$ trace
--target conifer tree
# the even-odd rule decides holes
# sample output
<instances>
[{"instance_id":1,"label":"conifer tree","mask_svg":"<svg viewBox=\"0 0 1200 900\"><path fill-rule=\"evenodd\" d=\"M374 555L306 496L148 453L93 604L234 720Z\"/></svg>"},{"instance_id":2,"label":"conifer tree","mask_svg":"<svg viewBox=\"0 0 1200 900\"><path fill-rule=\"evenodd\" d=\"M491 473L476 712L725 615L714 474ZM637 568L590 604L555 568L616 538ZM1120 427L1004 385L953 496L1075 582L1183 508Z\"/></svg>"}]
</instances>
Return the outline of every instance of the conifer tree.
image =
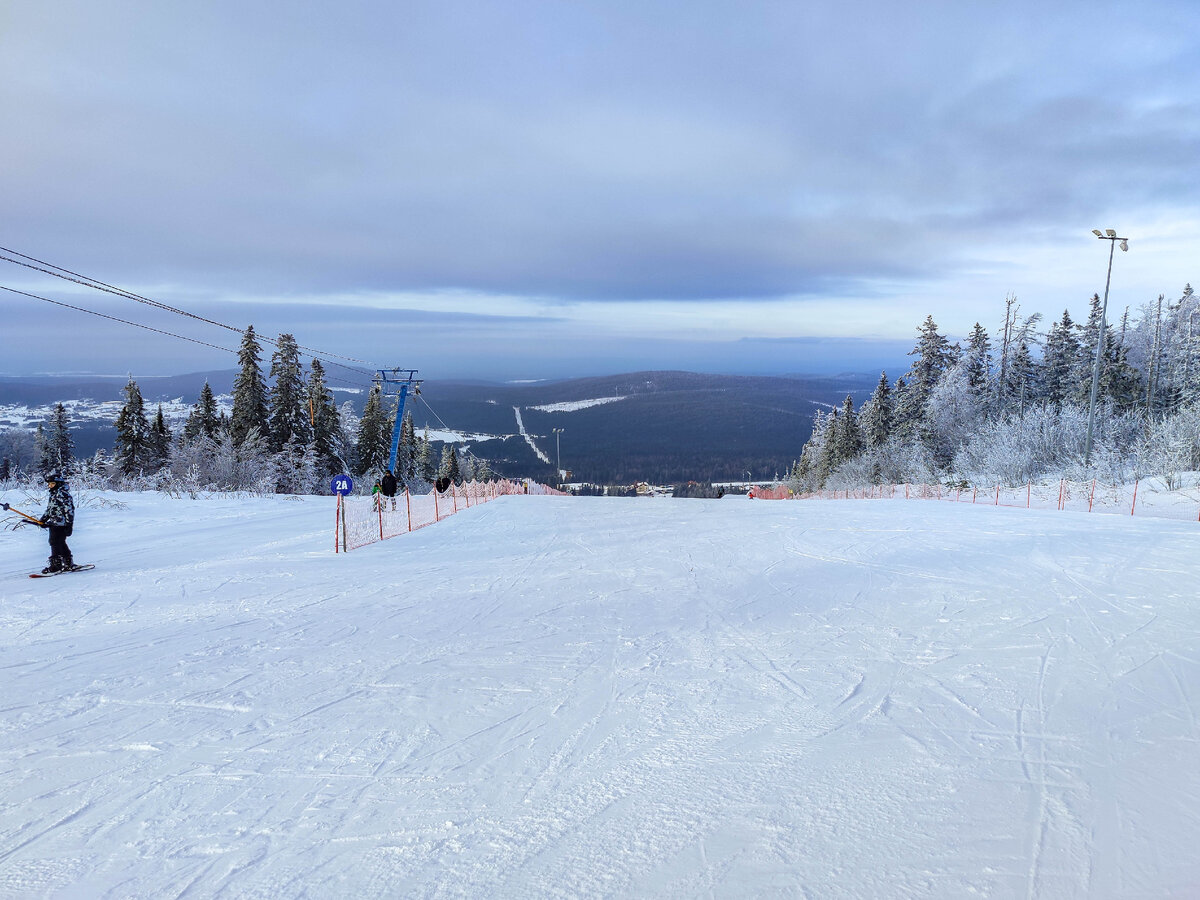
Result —
<instances>
[{"instance_id":1,"label":"conifer tree","mask_svg":"<svg viewBox=\"0 0 1200 900\"><path fill-rule=\"evenodd\" d=\"M184 439L190 441L203 437L212 440L216 439L220 423L217 403L207 379L197 400L185 422L182 434Z\"/></svg>"},{"instance_id":2,"label":"conifer tree","mask_svg":"<svg viewBox=\"0 0 1200 900\"><path fill-rule=\"evenodd\" d=\"M402 421L398 452L397 467L398 471L394 473L400 482L406 485L413 481L417 473L417 443L411 411L406 411Z\"/></svg>"},{"instance_id":3,"label":"conifer tree","mask_svg":"<svg viewBox=\"0 0 1200 900\"><path fill-rule=\"evenodd\" d=\"M909 355L916 357L908 373L904 391L898 395L896 411L897 427L901 434L908 436L921 433L924 427L925 407L939 378L957 359L957 348L951 345L947 338L938 332L936 324L930 314L919 329L918 342Z\"/></svg>"},{"instance_id":4,"label":"conifer tree","mask_svg":"<svg viewBox=\"0 0 1200 900\"><path fill-rule=\"evenodd\" d=\"M439 469L439 477L449 478L452 483L458 484L461 480L461 472L457 453L453 444L448 444L443 447L441 463Z\"/></svg>"},{"instance_id":5,"label":"conifer tree","mask_svg":"<svg viewBox=\"0 0 1200 900\"><path fill-rule=\"evenodd\" d=\"M852 459L861 451L862 439L854 408L852 396L847 395L844 402L838 428L835 435L836 449L836 461L835 466Z\"/></svg>"},{"instance_id":6,"label":"conifer tree","mask_svg":"<svg viewBox=\"0 0 1200 900\"><path fill-rule=\"evenodd\" d=\"M12 477L12 466L9 457L5 456L0 461L0 484L7 482Z\"/></svg>"},{"instance_id":7,"label":"conifer tree","mask_svg":"<svg viewBox=\"0 0 1200 900\"><path fill-rule=\"evenodd\" d=\"M1016 407L1017 411L1023 414L1027 407L1036 399L1036 368L1027 342L1021 341L1011 353L1007 373L1007 382L1004 393Z\"/></svg>"},{"instance_id":8,"label":"conifer tree","mask_svg":"<svg viewBox=\"0 0 1200 900\"><path fill-rule=\"evenodd\" d=\"M310 373L305 393L307 405L311 415L312 438L311 442L318 476L337 473L345 468L341 458L341 449L345 442L338 410L332 395L326 386L324 369L319 359L314 358L310 365Z\"/></svg>"},{"instance_id":9,"label":"conifer tree","mask_svg":"<svg viewBox=\"0 0 1200 900\"><path fill-rule=\"evenodd\" d=\"M823 487L830 475L841 461L838 454L838 444L837 437L839 429L839 411L835 407L824 420L821 439L814 469L814 474L817 480L818 485Z\"/></svg>"},{"instance_id":10,"label":"conifer tree","mask_svg":"<svg viewBox=\"0 0 1200 900\"><path fill-rule=\"evenodd\" d=\"M1043 353L1042 376L1045 399L1057 410L1075 395L1074 377L1081 351L1075 325L1068 310L1064 310L1061 319L1052 325L1048 333Z\"/></svg>"},{"instance_id":11,"label":"conifer tree","mask_svg":"<svg viewBox=\"0 0 1200 900\"><path fill-rule=\"evenodd\" d=\"M893 414L892 403L892 393L885 371L881 377L870 400L864 406L861 417L860 426L865 444L870 447L878 446L884 443L891 434Z\"/></svg>"},{"instance_id":12,"label":"conifer tree","mask_svg":"<svg viewBox=\"0 0 1200 900\"><path fill-rule=\"evenodd\" d=\"M1089 404L1096 355L1100 351L1097 346L1100 332L1101 302L1099 295L1095 293L1090 301L1089 313L1086 325L1080 326L1079 351L1074 371L1072 399L1076 404Z\"/></svg>"},{"instance_id":13,"label":"conifer tree","mask_svg":"<svg viewBox=\"0 0 1200 900\"><path fill-rule=\"evenodd\" d=\"M41 470L45 472L56 470L63 472L71 472L74 465L74 442L70 432L68 415L65 406L61 402L56 404L43 433Z\"/></svg>"},{"instance_id":14,"label":"conifer tree","mask_svg":"<svg viewBox=\"0 0 1200 900\"><path fill-rule=\"evenodd\" d=\"M127 476L139 474L153 463L150 426L145 414L144 401L138 385L131 377L124 390L126 400L115 422L117 432L115 446L114 460L119 471Z\"/></svg>"},{"instance_id":15,"label":"conifer tree","mask_svg":"<svg viewBox=\"0 0 1200 900\"><path fill-rule=\"evenodd\" d=\"M281 334L276 342L276 348L271 357L270 376L273 382L268 401L268 426L272 450L279 453L289 442L301 447L308 443L312 429L312 420L305 395L302 368L298 345L291 334Z\"/></svg>"},{"instance_id":16,"label":"conifer tree","mask_svg":"<svg viewBox=\"0 0 1200 900\"><path fill-rule=\"evenodd\" d=\"M381 387L377 383L371 389L360 420L356 450L359 473L364 474L382 472L387 464L390 452L390 437L391 425L384 410Z\"/></svg>"},{"instance_id":17,"label":"conifer tree","mask_svg":"<svg viewBox=\"0 0 1200 900\"><path fill-rule=\"evenodd\" d=\"M981 324L976 322L969 338L966 356L966 372L969 389L976 399L982 401L987 395L991 373L991 346L988 334Z\"/></svg>"},{"instance_id":18,"label":"conifer tree","mask_svg":"<svg viewBox=\"0 0 1200 900\"><path fill-rule=\"evenodd\" d=\"M434 462L432 445L428 435L428 428L418 440L416 459L416 476L427 482L434 482L437 477L437 470Z\"/></svg>"},{"instance_id":19,"label":"conifer tree","mask_svg":"<svg viewBox=\"0 0 1200 900\"><path fill-rule=\"evenodd\" d=\"M155 418L150 428L149 443L149 450L147 464L149 469L157 470L168 462L170 454L170 448L172 436L169 428L166 424L161 404L159 404Z\"/></svg>"},{"instance_id":20,"label":"conifer tree","mask_svg":"<svg viewBox=\"0 0 1200 900\"><path fill-rule=\"evenodd\" d=\"M234 446L239 448L254 429L264 436L269 434L268 422L267 387L261 371L261 350L252 325L245 331L239 354L240 371L233 384L233 409L231 419L231 434Z\"/></svg>"}]
</instances>

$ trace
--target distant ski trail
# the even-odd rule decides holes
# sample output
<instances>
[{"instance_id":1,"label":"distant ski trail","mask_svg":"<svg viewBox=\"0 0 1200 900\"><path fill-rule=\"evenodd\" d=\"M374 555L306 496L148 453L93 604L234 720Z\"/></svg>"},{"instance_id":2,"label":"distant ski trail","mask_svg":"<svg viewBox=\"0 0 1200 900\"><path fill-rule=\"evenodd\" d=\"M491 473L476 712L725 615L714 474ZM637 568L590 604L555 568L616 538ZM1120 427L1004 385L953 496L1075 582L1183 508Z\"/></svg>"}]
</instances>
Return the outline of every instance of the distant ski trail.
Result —
<instances>
[{"instance_id":1,"label":"distant ski trail","mask_svg":"<svg viewBox=\"0 0 1200 900\"><path fill-rule=\"evenodd\" d=\"M551 464L551 460L535 443L532 436L526 431L521 412L520 407L513 407L519 433L541 461L547 464Z\"/></svg>"}]
</instances>

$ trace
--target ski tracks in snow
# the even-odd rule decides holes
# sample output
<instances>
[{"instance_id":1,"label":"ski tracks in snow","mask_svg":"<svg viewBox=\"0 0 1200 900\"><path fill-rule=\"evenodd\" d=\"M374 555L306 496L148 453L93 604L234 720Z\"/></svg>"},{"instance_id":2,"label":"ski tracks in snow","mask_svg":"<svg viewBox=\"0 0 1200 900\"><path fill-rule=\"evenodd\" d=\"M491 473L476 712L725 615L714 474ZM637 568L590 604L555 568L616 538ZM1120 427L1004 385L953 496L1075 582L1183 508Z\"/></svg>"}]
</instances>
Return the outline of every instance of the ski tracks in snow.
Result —
<instances>
[{"instance_id":1,"label":"ski tracks in snow","mask_svg":"<svg viewBox=\"0 0 1200 900\"><path fill-rule=\"evenodd\" d=\"M301 510L278 503L259 521L230 514L214 532L152 507L154 530L139 534L146 566L121 561L129 534L112 536L113 558L76 598L54 579L4 600L5 717L0 723L0 893L109 895L516 896L1159 896L1196 884L1200 669L1193 574L1181 563L1196 536L1176 523L1093 523L1076 533L1070 516L936 504L740 502L507 497L418 532L335 558Z\"/></svg>"}]
</instances>

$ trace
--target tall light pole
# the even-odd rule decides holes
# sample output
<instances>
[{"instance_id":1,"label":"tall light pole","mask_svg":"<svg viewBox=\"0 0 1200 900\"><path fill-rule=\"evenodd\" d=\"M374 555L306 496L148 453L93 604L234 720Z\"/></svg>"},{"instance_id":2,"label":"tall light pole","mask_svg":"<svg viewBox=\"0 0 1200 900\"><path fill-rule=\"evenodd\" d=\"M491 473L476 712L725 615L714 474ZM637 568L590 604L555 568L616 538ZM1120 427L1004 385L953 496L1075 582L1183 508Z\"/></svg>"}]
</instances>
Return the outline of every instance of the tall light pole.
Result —
<instances>
[{"instance_id":1,"label":"tall light pole","mask_svg":"<svg viewBox=\"0 0 1200 900\"><path fill-rule=\"evenodd\" d=\"M562 483L562 470L561 466L560 441L559 437L564 430L563 428L552 428L556 438L556 459L559 482Z\"/></svg>"},{"instance_id":2,"label":"tall light pole","mask_svg":"<svg viewBox=\"0 0 1200 900\"><path fill-rule=\"evenodd\" d=\"M1090 395L1088 424L1085 451L1085 466L1090 464L1090 457L1092 446L1096 404L1100 371L1106 330L1106 315L1114 251L1119 240L1122 251L1128 251L1128 239L1119 237L1114 229L1108 228L1104 234L1099 229L1092 229L1098 239L1110 241L1110 255L1100 322Z\"/></svg>"}]
</instances>

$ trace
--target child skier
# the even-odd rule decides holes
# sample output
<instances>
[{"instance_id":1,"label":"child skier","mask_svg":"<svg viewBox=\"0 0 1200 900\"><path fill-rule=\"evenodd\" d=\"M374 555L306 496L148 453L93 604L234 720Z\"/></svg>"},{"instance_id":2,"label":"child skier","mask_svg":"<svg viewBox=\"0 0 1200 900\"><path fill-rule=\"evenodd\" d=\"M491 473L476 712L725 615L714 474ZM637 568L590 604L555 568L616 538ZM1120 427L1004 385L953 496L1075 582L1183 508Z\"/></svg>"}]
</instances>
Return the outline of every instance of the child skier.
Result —
<instances>
[{"instance_id":1,"label":"child skier","mask_svg":"<svg viewBox=\"0 0 1200 900\"><path fill-rule=\"evenodd\" d=\"M63 571L69 571L75 568L71 552L65 540L72 534L75 510L74 503L67 484L62 475L57 472L52 472L47 474L45 479L49 490L49 498L47 507L41 518L42 527L48 529L50 550L49 565L42 570L42 574L50 574Z\"/></svg>"}]
</instances>

